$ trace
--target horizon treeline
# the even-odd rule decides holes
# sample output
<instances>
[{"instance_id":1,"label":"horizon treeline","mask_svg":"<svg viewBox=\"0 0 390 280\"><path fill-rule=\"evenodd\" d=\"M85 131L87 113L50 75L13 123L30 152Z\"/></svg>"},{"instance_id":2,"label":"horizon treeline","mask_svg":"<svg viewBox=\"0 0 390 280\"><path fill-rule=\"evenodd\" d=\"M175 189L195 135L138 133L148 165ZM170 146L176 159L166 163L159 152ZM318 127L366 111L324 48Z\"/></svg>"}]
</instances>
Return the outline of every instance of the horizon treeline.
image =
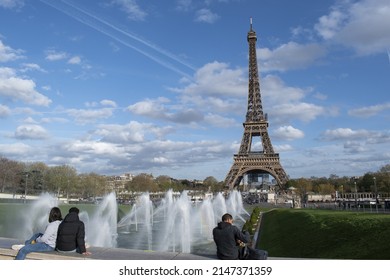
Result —
<instances>
[{"instance_id":1,"label":"horizon treeline","mask_svg":"<svg viewBox=\"0 0 390 280\"><path fill-rule=\"evenodd\" d=\"M170 189L175 191L190 190L217 192L225 189L224 181L219 181L213 176L206 177L203 181L190 179L176 179L166 175L162 175L155 177L151 174L143 173L132 176L130 180L118 180L119 176L103 175L92 172L79 174L75 168L68 165L50 166L42 162L26 163L8 159L0 156L0 192L22 195L35 195L46 191L60 196L84 198L101 196L114 190L123 194L137 192L151 192L166 191ZM377 172L369 172L359 177L342 177L332 174L328 177L313 177L290 179L281 190L287 190L293 186L298 193L334 194L336 191L341 193L356 192L390 193L390 164L381 167Z\"/></svg>"}]
</instances>

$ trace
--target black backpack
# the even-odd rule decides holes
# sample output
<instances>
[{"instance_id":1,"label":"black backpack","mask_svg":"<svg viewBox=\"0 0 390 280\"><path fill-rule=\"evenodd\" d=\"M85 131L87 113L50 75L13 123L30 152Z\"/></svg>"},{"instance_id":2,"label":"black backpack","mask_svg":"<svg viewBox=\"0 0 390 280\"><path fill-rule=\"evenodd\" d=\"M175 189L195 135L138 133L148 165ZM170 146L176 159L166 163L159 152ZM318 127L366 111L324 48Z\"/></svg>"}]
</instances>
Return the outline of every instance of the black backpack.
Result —
<instances>
[{"instance_id":1,"label":"black backpack","mask_svg":"<svg viewBox=\"0 0 390 280\"><path fill-rule=\"evenodd\" d=\"M240 247L239 250L239 259L244 260L267 260L268 256L268 252L264 250L259 249L255 249L251 248L246 245L247 246Z\"/></svg>"},{"instance_id":2,"label":"black backpack","mask_svg":"<svg viewBox=\"0 0 390 280\"><path fill-rule=\"evenodd\" d=\"M249 254L247 259L252 260L267 260L268 256L268 252L266 250L256 249L248 248L249 250Z\"/></svg>"}]
</instances>

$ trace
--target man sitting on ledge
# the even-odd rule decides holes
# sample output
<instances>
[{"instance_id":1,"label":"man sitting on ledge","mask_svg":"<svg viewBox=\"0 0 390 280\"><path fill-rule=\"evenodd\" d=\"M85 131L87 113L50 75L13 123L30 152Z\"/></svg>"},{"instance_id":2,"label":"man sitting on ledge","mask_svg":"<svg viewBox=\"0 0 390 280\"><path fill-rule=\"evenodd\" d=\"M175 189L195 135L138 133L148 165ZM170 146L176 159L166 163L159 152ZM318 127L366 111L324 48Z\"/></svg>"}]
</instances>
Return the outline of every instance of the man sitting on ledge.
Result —
<instances>
[{"instance_id":1,"label":"man sitting on ledge","mask_svg":"<svg viewBox=\"0 0 390 280\"><path fill-rule=\"evenodd\" d=\"M225 260L233 260L239 258L239 252L237 244L249 242L249 233L243 234L237 227L233 225L233 217L227 213L222 216L222 222L219 222L217 226L213 230L213 237L217 247L217 258Z\"/></svg>"},{"instance_id":2,"label":"man sitting on ledge","mask_svg":"<svg viewBox=\"0 0 390 280\"><path fill-rule=\"evenodd\" d=\"M59 252L65 253L69 253L76 252L85 255L90 255L90 252L87 252L85 244L85 227L83 222L79 218L79 209L76 207L72 207L59 226L57 235L56 250Z\"/></svg>"}]
</instances>

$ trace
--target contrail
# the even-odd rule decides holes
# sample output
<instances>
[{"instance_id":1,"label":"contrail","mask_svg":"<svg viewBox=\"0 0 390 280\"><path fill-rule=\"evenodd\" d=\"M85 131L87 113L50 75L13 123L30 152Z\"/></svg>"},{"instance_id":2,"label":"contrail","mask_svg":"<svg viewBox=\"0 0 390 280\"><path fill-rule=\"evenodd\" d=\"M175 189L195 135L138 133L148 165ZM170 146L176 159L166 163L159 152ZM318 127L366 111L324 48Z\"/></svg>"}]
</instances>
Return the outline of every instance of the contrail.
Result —
<instances>
[{"instance_id":1,"label":"contrail","mask_svg":"<svg viewBox=\"0 0 390 280\"><path fill-rule=\"evenodd\" d=\"M159 47L152 44L146 41L141 39L138 37L123 30L104 20L84 10L65 0L61 1L72 7L87 15L104 24L121 33L145 45L168 57L189 68L195 71L196 69L192 66L174 55L164 50Z\"/></svg>"},{"instance_id":2,"label":"contrail","mask_svg":"<svg viewBox=\"0 0 390 280\"><path fill-rule=\"evenodd\" d=\"M130 38L139 42L161 54L187 67L193 71L196 71L192 66L184 62L172 54L154 45L115 26L108 22L103 20L92 14L65 1L61 1L70 7L87 16L87 18L81 16L66 10L48 1L44 0L39 0L42 2L82 23L105 35L126 46L136 51L159 64L166 68L171 70L192 80L192 77L186 73L178 69L174 66L167 62L162 60L143 50L119 38L110 32L103 29L90 21L92 19Z\"/></svg>"},{"instance_id":3,"label":"contrail","mask_svg":"<svg viewBox=\"0 0 390 280\"><path fill-rule=\"evenodd\" d=\"M389 60L389 64L390 62L390 52L388 48L387 51L388 56Z\"/></svg>"}]
</instances>

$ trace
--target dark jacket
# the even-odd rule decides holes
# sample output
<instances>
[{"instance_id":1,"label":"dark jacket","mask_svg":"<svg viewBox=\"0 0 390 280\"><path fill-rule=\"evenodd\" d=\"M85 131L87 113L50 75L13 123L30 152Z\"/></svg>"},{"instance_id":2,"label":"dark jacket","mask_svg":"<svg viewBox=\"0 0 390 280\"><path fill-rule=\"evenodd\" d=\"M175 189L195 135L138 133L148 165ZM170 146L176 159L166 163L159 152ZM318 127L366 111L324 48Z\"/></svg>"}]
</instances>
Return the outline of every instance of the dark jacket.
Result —
<instances>
[{"instance_id":1,"label":"dark jacket","mask_svg":"<svg viewBox=\"0 0 390 280\"><path fill-rule=\"evenodd\" d=\"M79 220L79 217L77 213L68 213L65 217L61 223L58 228L57 236L56 249L63 251L71 251L76 249L78 253L82 253L86 252L85 241L85 227L83 222Z\"/></svg>"},{"instance_id":2,"label":"dark jacket","mask_svg":"<svg viewBox=\"0 0 390 280\"><path fill-rule=\"evenodd\" d=\"M219 259L226 259L224 260L233 259L238 259L239 254L238 253L237 240L240 240L245 243L249 242L249 234L244 234L235 226L229 223L225 222L220 222L217 227L213 228L213 237L217 247L217 255Z\"/></svg>"}]
</instances>

